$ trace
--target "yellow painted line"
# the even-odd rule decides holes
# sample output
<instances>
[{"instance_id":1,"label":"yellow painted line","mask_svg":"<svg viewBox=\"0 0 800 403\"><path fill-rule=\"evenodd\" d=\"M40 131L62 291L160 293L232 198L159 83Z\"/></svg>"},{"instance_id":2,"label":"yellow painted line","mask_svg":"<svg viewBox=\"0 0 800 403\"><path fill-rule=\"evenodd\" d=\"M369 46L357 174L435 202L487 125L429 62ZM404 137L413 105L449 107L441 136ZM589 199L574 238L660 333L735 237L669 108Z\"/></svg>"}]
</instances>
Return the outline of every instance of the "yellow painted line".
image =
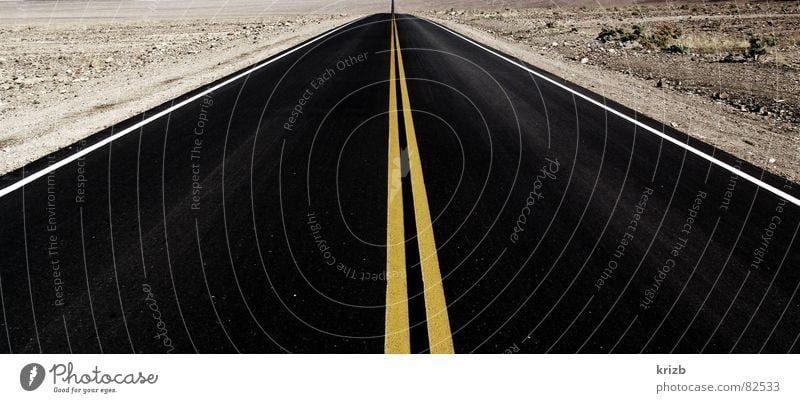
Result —
<instances>
[{"instance_id":1,"label":"yellow painted line","mask_svg":"<svg viewBox=\"0 0 800 403\"><path fill-rule=\"evenodd\" d=\"M407 285L403 207L401 160L399 134L399 124L397 100L394 35L394 27L392 27L391 40L390 72L389 125L387 214L387 245L386 270L387 276L385 353L410 353L409 314Z\"/></svg>"},{"instance_id":2,"label":"yellow painted line","mask_svg":"<svg viewBox=\"0 0 800 403\"><path fill-rule=\"evenodd\" d=\"M400 47L399 34L396 24L393 19L394 33L393 38L397 56L401 94L408 152L416 227L423 281L426 316L430 349L430 353L454 353L452 337L436 247L433 231L431 217L423 175L420 156L412 116L412 112L403 64L402 52Z\"/></svg>"}]
</instances>

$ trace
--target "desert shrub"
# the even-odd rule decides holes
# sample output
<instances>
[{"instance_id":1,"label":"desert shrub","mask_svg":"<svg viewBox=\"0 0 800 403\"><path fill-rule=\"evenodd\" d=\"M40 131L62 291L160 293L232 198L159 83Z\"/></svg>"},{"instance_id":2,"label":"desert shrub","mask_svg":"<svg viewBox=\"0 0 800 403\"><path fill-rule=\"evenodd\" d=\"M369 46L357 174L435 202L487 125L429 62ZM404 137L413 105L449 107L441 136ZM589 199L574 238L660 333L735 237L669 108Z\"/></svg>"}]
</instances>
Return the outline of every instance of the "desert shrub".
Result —
<instances>
[{"instance_id":1,"label":"desert shrub","mask_svg":"<svg viewBox=\"0 0 800 403\"><path fill-rule=\"evenodd\" d=\"M598 35L596 39L601 42L604 43L615 40L618 34L618 30L610 27L604 27Z\"/></svg>"},{"instance_id":2,"label":"desert shrub","mask_svg":"<svg viewBox=\"0 0 800 403\"><path fill-rule=\"evenodd\" d=\"M636 24L631 28L633 29L632 32L634 36L638 39L639 38L643 35L644 31L644 28L640 25Z\"/></svg>"},{"instance_id":3,"label":"desert shrub","mask_svg":"<svg viewBox=\"0 0 800 403\"><path fill-rule=\"evenodd\" d=\"M676 27L668 25L661 25L651 34L643 37L643 38L640 42L642 46L653 49L659 49L667 51L670 51L672 41L681 37L682 33L680 29Z\"/></svg>"},{"instance_id":4,"label":"desert shrub","mask_svg":"<svg viewBox=\"0 0 800 403\"><path fill-rule=\"evenodd\" d=\"M778 37L771 35L765 35L751 34L749 40L749 46L746 52L746 56L757 61L759 57L765 55L770 47L775 47L778 43Z\"/></svg>"},{"instance_id":5,"label":"desert shrub","mask_svg":"<svg viewBox=\"0 0 800 403\"><path fill-rule=\"evenodd\" d=\"M634 25L632 30L628 31L622 28L604 27L598 35L597 40L604 43L612 41L618 41L622 43L637 41L641 39L643 32L643 28L638 25Z\"/></svg>"},{"instance_id":6,"label":"desert shrub","mask_svg":"<svg viewBox=\"0 0 800 403\"><path fill-rule=\"evenodd\" d=\"M660 26L656 31L651 34L646 34L644 26L639 25L633 25L630 31L620 28L604 27L598 35L597 40L604 43L612 41L618 41L622 43L637 42L647 48L654 49L669 50L672 40L680 38L682 32L677 28L666 25Z\"/></svg>"},{"instance_id":7,"label":"desert shrub","mask_svg":"<svg viewBox=\"0 0 800 403\"><path fill-rule=\"evenodd\" d=\"M673 44L665 48L663 48L663 50L669 53L673 53L684 54L688 53L688 48L686 45L680 44Z\"/></svg>"},{"instance_id":8,"label":"desert shrub","mask_svg":"<svg viewBox=\"0 0 800 403\"><path fill-rule=\"evenodd\" d=\"M622 30L619 35L619 41L624 43L638 41L642 38L643 31L642 27L638 25L634 25L632 31L628 31Z\"/></svg>"},{"instance_id":9,"label":"desert shrub","mask_svg":"<svg viewBox=\"0 0 800 403\"><path fill-rule=\"evenodd\" d=\"M642 41L642 45L647 48L651 48L664 49L668 47L668 43L671 37L662 35L656 33L647 37Z\"/></svg>"}]
</instances>

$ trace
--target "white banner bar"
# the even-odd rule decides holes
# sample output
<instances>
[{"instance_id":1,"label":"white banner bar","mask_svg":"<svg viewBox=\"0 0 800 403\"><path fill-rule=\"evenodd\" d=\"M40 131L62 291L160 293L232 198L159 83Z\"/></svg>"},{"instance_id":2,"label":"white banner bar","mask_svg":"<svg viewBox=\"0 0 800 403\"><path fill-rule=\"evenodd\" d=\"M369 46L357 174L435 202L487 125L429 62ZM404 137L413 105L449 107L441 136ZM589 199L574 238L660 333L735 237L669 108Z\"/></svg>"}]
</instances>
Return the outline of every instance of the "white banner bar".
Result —
<instances>
[{"instance_id":1,"label":"white banner bar","mask_svg":"<svg viewBox=\"0 0 800 403\"><path fill-rule=\"evenodd\" d=\"M800 378L797 371L798 359L792 356L707 356L685 355L604 356L588 355L378 356L310 355L276 356L269 355L119 356L17 355L0 359L0 387L3 402L74 402L99 401L122 402L210 402L287 401L310 402L432 402L434 398L449 402L550 402L555 401L686 402L800 402Z\"/></svg>"}]
</instances>

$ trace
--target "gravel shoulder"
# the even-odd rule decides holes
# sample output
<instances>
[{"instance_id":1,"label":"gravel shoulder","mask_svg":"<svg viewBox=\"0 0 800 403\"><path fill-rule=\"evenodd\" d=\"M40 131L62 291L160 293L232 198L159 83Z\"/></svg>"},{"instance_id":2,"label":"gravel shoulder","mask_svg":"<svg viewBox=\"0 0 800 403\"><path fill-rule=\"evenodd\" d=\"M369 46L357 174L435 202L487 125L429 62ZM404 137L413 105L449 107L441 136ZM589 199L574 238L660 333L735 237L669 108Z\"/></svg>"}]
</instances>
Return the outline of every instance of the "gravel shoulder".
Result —
<instances>
[{"instance_id":1,"label":"gravel shoulder","mask_svg":"<svg viewBox=\"0 0 800 403\"><path fill-rule=\"evenodd\" d=\"M800 9L785 9L785 4L769 3L750 9L734 9L735 3L715 3L704 6L655 5L589 9L585 8L469 10L433 10L420 14L452 29L676 128L750 163L795 182L800 180L800 51L799 43ZM598 41L598 34L608 27L631 31L638 24L647 34L665 26L681 33L669 43L688 47L681 54L646 47L634 42ZM757 61L744 60L748 35L753 32L771 34L781 39L779 44Z\"/></svg>"},{"instance_id":2,"label":"gravel shoulder","mask_svg":"<svg viewBox=\"0 0 800 403\"><path fill-rule=\"evenodd\" d=\"M204 85L242 69L305 40L356 18L343 14L312 16L276 16L205 19L153 20L112 19L35 21L0 25L0 174L7 173L113 125Z\"/></svg>"}]
</instances>

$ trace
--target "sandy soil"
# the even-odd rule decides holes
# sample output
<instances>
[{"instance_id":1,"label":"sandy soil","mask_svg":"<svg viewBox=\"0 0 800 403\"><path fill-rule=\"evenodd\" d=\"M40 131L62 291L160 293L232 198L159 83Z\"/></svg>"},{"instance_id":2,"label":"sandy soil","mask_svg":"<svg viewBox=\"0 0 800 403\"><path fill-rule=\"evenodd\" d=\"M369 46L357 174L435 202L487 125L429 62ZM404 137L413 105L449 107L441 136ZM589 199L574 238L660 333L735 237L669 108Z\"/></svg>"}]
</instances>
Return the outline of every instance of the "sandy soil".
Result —
<instances>
[{"instance_id":1,"label":"sandy soil","mask_svg":"<svg viewBox=\"0 0 800 403\"><path fill-rule=\"evenodd\" d=\"M637 5L625 7L472 10L442 9L420 13L456 30L675 127L767 170L795 181L800 180L800 8L796 2L759 4L731 3ZM746 56L750 34L775 36L779 42L756 60ZM605 28L631 33L637 24L643 32L641 40L623 41L618 37L603 42L597 36ZM665 29L673 34L663 46L653 46L647 36ZM682 47L682 53L673 53L667 48L674 45Z\"/></svg>"},{"instance_id":2,"label":"sandy soil","mask_svg":"<svg viewBox=\"0 0 800 403\"><path fill-rule=\"evenodd\" d=\"M123 120L159 105L182 94L258 62L279 51L354 18L338 14L326 16L274 16L255 18L187 19L179 21L113 20L94 20L88 25L86 21L72 20L0 25L0 173L6 173Z\"/></svg>"},{"instance_id":3,"label":"sandy soil","mask_svg":"<svg viewBox=\"0 0 800 403\"><path fill-rule=\"evenodd\" d=\"M800 2L686 4L657 2L623 6L631 1L461 0L399 1L398 10L433 18L465 34L662 121L766 169L796 181L800 179ZM115 0L87 2L83 0L0 1L0 173L8 172L127 118L254 63L303 40L366 13L386 12L386 1L257 0L193 1L164 0L154 1ZM686 46L686 54L671 53L636 41L598 41L598 35L605 27L629 32L638 24L647 35L666 26L680 33L668 44ZM744 58L750 33L775 35L780 41L757 61Z\"/></svg>"},{"instance_id":4,"label":"sandy soil","mask_svg":"<svg viewBox=\"0 0 800 403\"><path fill-rule=\"evenodd\" d=\"M283 14L288 15L330 14L338 13L365 14L388 12L389 0L0 0L0 20L79 18L155 18L172 19L190 17L258 16ZM435 8L461 7L463 8L510 7L595 6L610 6L624 4L656 2L660 0L486 0L396 0L396 12L413 12Z\"/></svg>"},{"instance_id":5,"label":"sandy soil","mask_svg":"<svg viewBox=\"0 0 800 403\"><path fill-rule=\"evenodd\" d=\"M114 124L254 63L317 34L365 14L387 12L390 4L383 0L224 0L0 0L0 174L9 172ZM398 2L398 13L430 7L481 6L488 4L499 7L553 3L544 0L440 0L436 1L404 0ZM569 0L588 4L590 0Z\"/></svg>"}]
</instances>

